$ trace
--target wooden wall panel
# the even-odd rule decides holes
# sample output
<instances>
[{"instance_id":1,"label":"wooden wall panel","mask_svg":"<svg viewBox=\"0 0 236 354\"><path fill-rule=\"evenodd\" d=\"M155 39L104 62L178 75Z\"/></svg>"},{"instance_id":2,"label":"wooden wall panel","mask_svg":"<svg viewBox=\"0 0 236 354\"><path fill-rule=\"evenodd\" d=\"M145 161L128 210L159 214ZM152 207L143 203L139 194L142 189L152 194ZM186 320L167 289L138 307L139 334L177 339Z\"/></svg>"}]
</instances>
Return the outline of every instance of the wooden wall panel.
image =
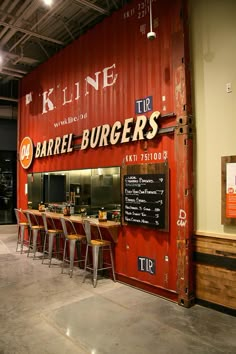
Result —
<instances>
[{"instance_id":1,"label":"wooden wall panel","mask_svg":"<svg viewBox=\"0 0 236 354\"><path fill-rule=\"evenodd\" d=\"M200 264L195 264L196 286L196 298L217 304L223 306L236 310L236 272L229 270L212 266L208 266Z\"/></svg>"},{"instance_id":2,"label":"wooden wall panel","mask_svg":"<svg viewBox=\"0 0 236 354\"><path fill-rule=\"evenodd\" d=\"M233 236L229 238L225 238L215 235L215 237L204 235L195 235L193 241L194 257L195 283L196 299L203 300L207 302L215 304L234 310L236 310L236 240Z\"/></svg>"}]
</instances>

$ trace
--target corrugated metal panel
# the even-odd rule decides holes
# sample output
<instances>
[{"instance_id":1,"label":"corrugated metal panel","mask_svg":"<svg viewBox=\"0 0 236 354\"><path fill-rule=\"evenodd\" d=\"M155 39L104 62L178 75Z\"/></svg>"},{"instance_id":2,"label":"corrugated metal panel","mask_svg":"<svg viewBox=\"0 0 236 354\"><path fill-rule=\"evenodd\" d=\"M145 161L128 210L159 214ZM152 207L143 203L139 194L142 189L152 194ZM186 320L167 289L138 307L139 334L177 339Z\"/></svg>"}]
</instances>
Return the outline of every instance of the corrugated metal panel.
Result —
<instances>
[{"instance_id":1,"label":"corrugated metal panel","mask_svg":"<svg viewBox=\"0 0 236 354\"><path fill-rule=\"evenodd\" d=\"M175 112L177 99L175 95L176 91L173 69L173 60L179 60L179 65L182 65L181 56L174 52L173 41L174 33L179 31L178 27L181 1L153 1L153 29L157 34L157 38L153 41L146 39L149 31L149 1L134 1L128 6L114 14L38 68L21 82L21 103L19 141L28 134L36 142L73 132L76 135L81 135L84 129L90 129L106 123L111 125L118 120L123 123L126 118L138 116L135 110L135 101L150 96L153 100L153 111L158 110L163 115ZM138 160L125 162L128 163L158 163L168 159L170 170L170 232L164 232L136 227L126 227L121 233L116 249L116 270L119 274L177 292L177 243L176 243L178 211L177 202L179 197L176 182L177 178L176 165L176 149L174 135L165 134L147 142L138 142L74 152L69 156L56 156L36 160L30 170L34 172L85 168L107 166L122 166L127 155L136 155ZM157 263L156 276L145 273L140 273L137 268L137 255L155 258ZM24 184L26 180L26 172L19 169L20 184L19 191L19 203L25 205ZM175 127L177 119L174 115L168 118L160 118L160 128ZM54 110L49 111L49 105L43 105L43 95L46 91ZM26 105L25 100L31 92L33 101ZM90 84L85 80L90 76ZM150 111L145 115L150 116Z\"/></svg>"}]
</instances>

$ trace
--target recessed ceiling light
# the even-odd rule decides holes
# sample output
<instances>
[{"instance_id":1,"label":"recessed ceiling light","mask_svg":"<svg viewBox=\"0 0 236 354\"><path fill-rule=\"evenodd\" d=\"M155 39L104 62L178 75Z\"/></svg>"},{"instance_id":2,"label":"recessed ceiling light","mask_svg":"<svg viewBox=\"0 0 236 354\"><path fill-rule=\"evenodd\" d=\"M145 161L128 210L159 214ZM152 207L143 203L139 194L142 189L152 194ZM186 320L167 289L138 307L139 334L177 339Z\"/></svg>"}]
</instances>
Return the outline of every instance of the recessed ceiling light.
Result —
<instances>
[{"instance_id":1,"label":"recessed ceiling light","mask_svg":"<svg viewBox=\"0 0 236 354\"><path fill-rule=\"evenodd\" d=\"M45 5L50 6L52 5L53 1L54 0L44 0Z\"/></svg>"}]
</instances>

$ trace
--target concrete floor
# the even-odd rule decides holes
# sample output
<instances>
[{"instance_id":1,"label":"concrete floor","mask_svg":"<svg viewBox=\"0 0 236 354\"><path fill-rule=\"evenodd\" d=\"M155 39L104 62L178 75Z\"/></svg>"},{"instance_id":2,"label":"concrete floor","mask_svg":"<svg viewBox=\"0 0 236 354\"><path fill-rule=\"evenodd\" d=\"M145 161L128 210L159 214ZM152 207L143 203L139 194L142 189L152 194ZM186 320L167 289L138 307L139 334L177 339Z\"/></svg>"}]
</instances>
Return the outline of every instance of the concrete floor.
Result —
<instances>
[{"instance_id":1,"label":"concrete floor","mask_svg":"<svg viewBox=\"0 0 236 354\"><path fill-rule=\"evenodd\" d=\"M61 274L59 265L54 265L50 269L38 259L27 258L26 254L15 253L16 239L16 226L8 226L0 225L0 354L45 354L62 354L66 353L75 354L85 353L96 354L172 354L236 353L236 318L219 312L196 305L190 309L183 308L174 303L108 279L99 279L97 287L93 288L90 278L86 278L86 282L82 283L82 271L77 268L71 280L67 274Z\"/></svg>"}]
</instances>

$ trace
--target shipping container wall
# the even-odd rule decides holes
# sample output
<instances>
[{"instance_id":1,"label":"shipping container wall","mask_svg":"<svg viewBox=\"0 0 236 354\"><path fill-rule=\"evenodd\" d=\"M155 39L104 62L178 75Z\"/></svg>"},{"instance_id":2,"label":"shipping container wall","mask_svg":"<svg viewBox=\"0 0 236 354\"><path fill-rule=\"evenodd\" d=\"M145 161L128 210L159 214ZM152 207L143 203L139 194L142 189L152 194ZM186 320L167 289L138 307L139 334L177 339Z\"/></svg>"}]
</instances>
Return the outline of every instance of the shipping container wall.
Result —
<instances>
[{"instance_id":1,"label":"shipping container wall","mask_svg":"<svg viewBox=\"0 0 236 354\"><path fill-rule=\"evenodd\" d=\"M184 45L182 1L178 0L152 1L152 25L157 37L152 40L147 38L147 34L150 30L149 0L142 1L132 1L126 6L106 19L31 73L21 81L21 89L18 132L18 148L24 136L30 136L35 147L40 143L72 133L74 149L72 152L47 156L45 152L39 151L42 157L34 158L30 167L25 171L19 164L18 173L18 204L22 207L27 207L27 197L26 193L27 173L112 166L122 166L130 164L148 164L168 162L169 170L169 232L137 226L122 226L115 249L116 272L122 276L178 293L177 246L177 235L183 231L177 229L177 222L179 215L179 203L178 178L179 168L177 164L180 143L176 139L176 125L185 103L185 78L183 66ZM98 130L107 125L112 127L117 120L123 125L126 120L132 118L135 122L138 117L144 115L149 119L154 111L159 111L161 115L158 119L159 134L152 140L129 141L112 145L99 146ZM137 265L138 255L156 260L156 269L155 274L139 271ZM96 147L81 149L82 137L85 131L98 140Z\"/></svg>"}]
</instances>

